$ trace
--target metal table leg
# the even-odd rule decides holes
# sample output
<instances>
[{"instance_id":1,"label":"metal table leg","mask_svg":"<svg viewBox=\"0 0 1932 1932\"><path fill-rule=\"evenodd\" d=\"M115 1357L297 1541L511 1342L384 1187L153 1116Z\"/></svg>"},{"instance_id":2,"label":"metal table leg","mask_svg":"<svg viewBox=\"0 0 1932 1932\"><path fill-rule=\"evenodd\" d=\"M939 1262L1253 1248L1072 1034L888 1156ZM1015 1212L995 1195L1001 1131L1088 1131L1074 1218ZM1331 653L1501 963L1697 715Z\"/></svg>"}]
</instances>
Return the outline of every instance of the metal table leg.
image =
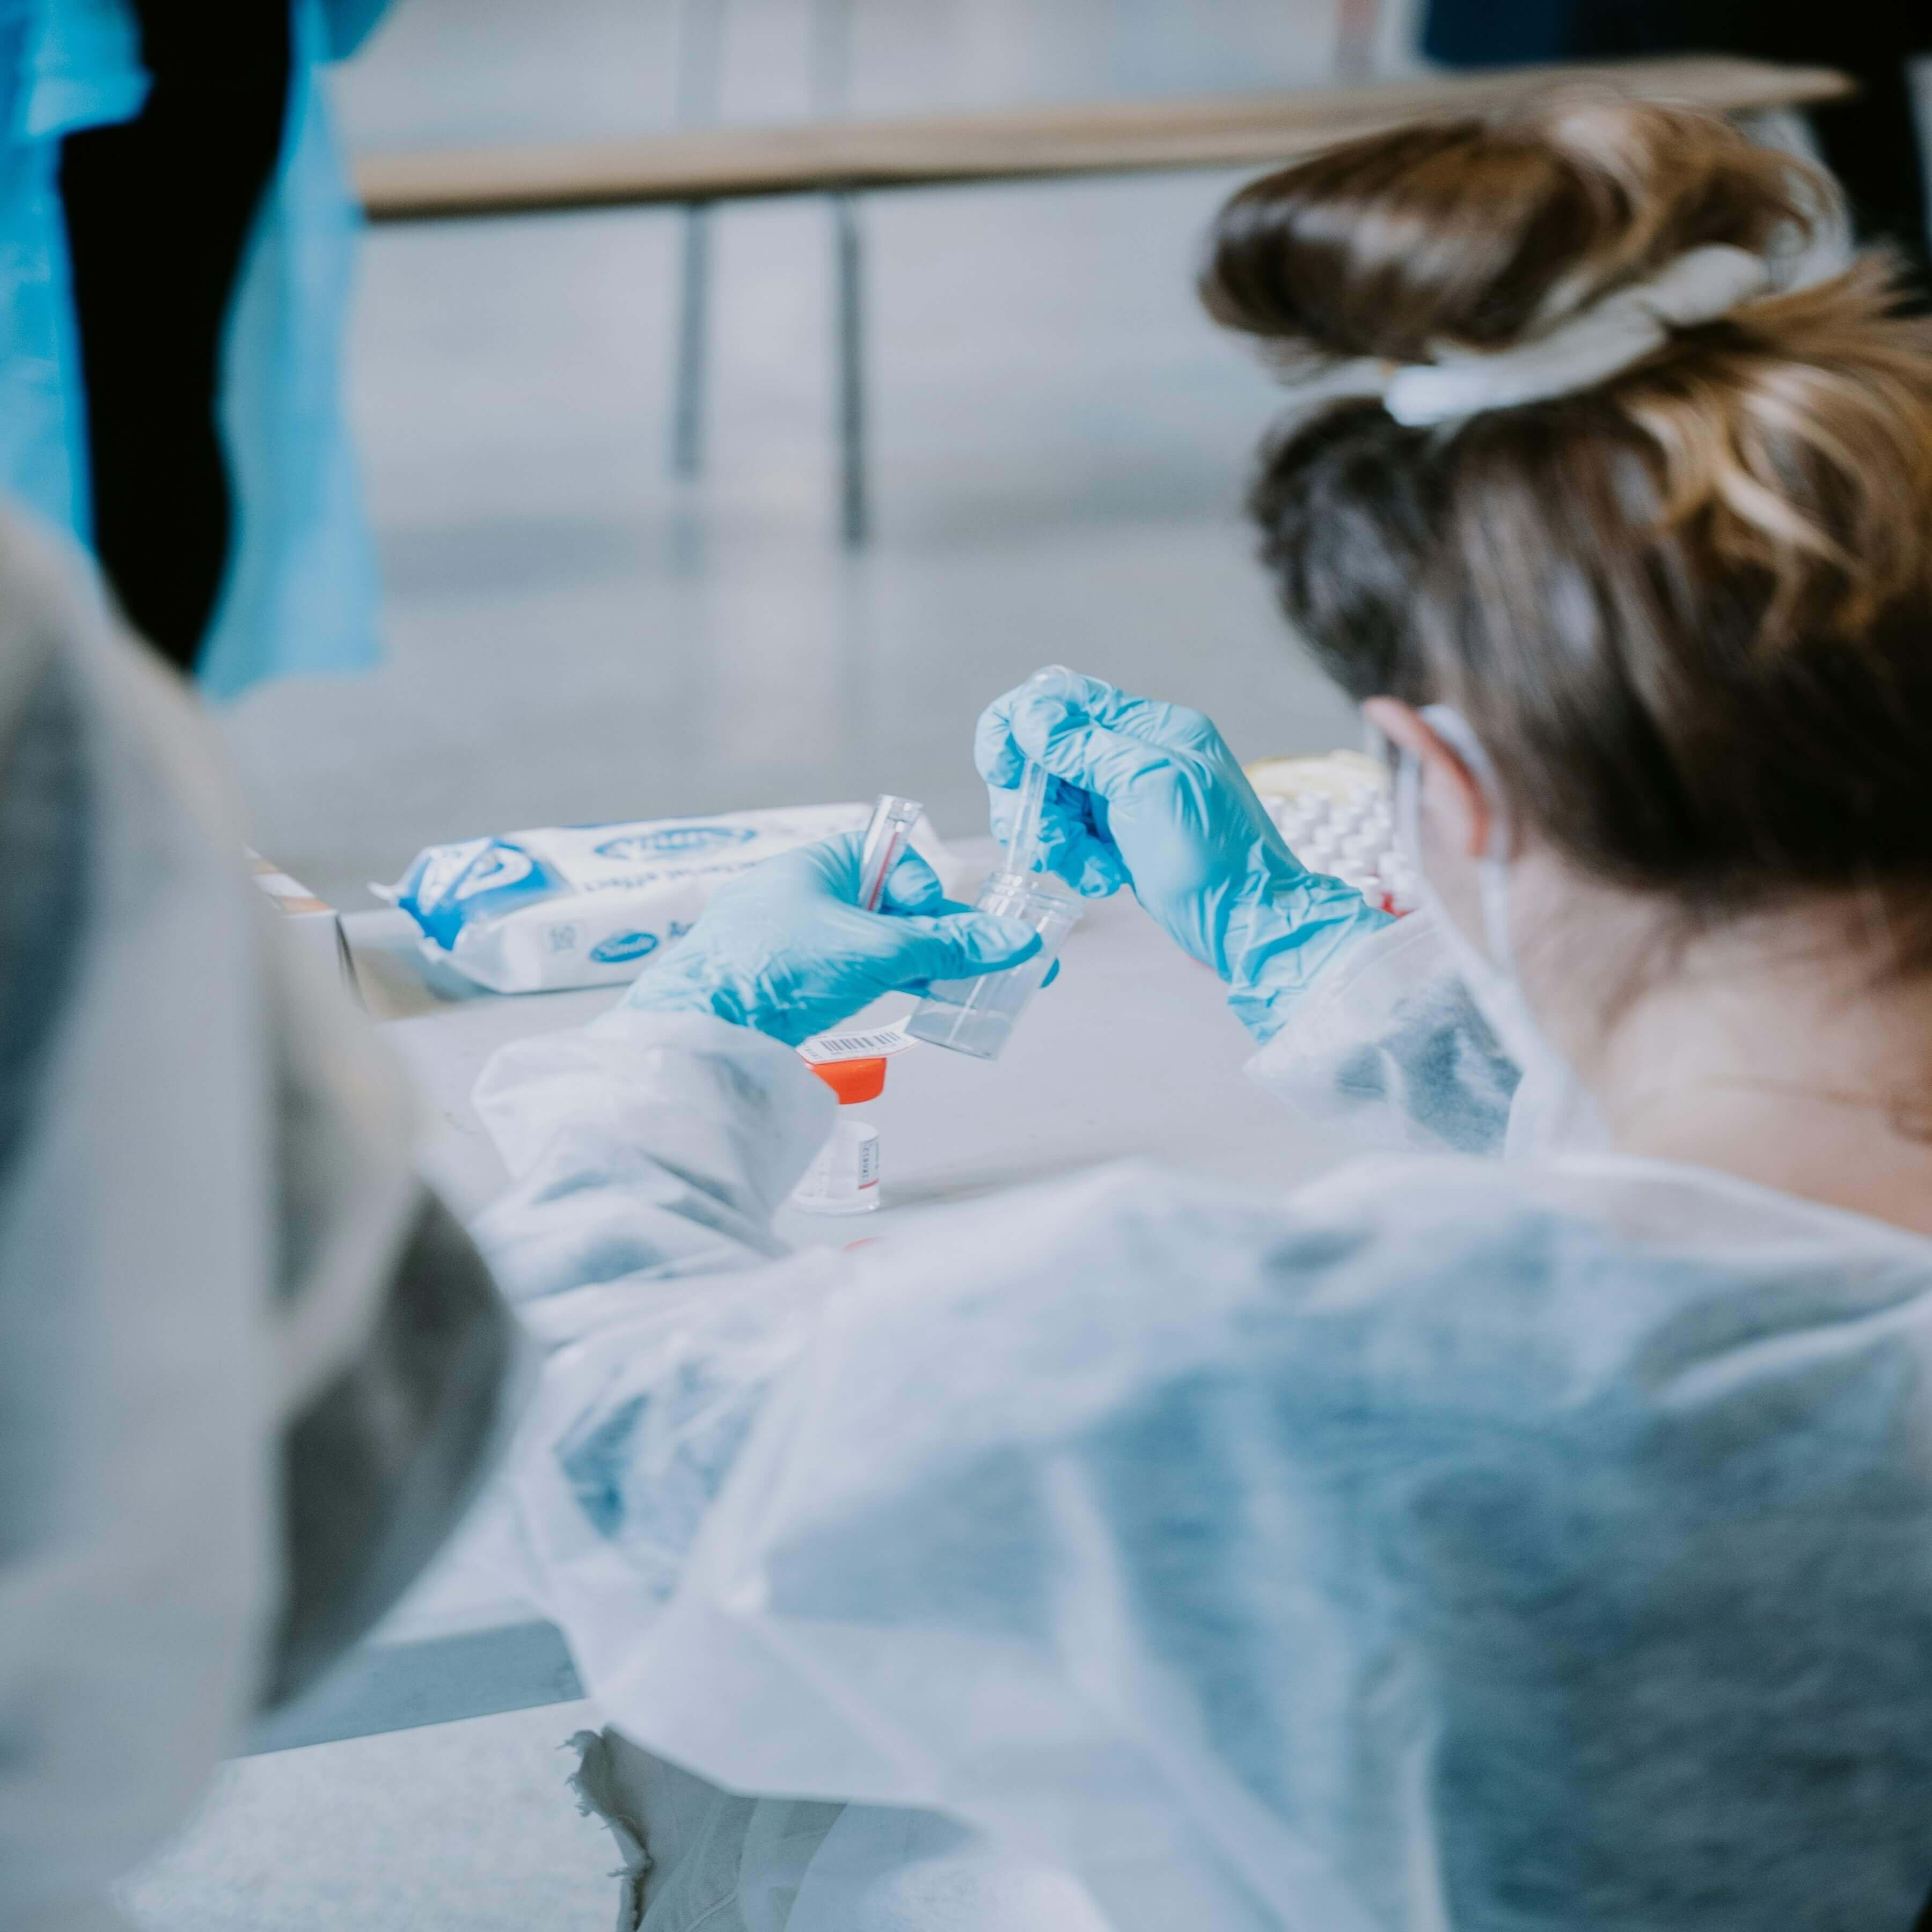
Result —
<instances>
[{"instance_id":1,"label":"metal table leg","mask_svg":"<svg viewBox=\"0 0 1932 1932\"><path fill-rule=\"evenodd\" d=\"M683 209L669 458L672 474L680 479L694 479L703 469L710 268L710 207L700 202ZM721 96L726 0L682 0L678 16L676 120L681 128L712 125L718 120Z\"/></svg>"},{"instance_id":2,"label":"metal table leg","mask_svg":"<svg viewBox=\"0 0 1932 1932\"><path fill-rule=\"evenodd\" d=\"M1381 24L1381 0L1339 0L1336 67L1336 77L1346 86L1367 83L1374 76Z\"/></svg>"},{"instance_id":3,"label":"metal table leg","mask_svg":"<svg viewBox=\"0 0 1932 1932\"><path fill-rule=\"evenodd\" d=\"M863 546L869 534L870 514L866 444L862 232L857 196L848 191L832 197L836 262L837 406L840 456L842 532L848 548Z\"/></svg>"},{"instance_id":4,"label":"metal table leg","mask_svg":"<svg viewBox=\"0 0 1932 1932\"><path fill-rule=\"evenodd\" d=\"M838 443L841 530L846 547L855 549L866 542L870 520L865 440L863 253L860 212L856 196L848 190L832 197L836 411ZM814 112L819 117L838 117L850 112L853 52L852 0L809 0L808 14L808 88Z\"/></svg>"},{"instance_id":5,"label":"metal table leg","mask_svg":"<svg viewBox=\"0 0 1932 1932\"><path fill-rule=\"evenodd\" d=\"M701 472L704 453L704 410L710 284L710 206L698 202L683 210L678 323L676 340L674 400L670 459L672 473L680 478L694 479Z\"/></svg>"}]
</instances>

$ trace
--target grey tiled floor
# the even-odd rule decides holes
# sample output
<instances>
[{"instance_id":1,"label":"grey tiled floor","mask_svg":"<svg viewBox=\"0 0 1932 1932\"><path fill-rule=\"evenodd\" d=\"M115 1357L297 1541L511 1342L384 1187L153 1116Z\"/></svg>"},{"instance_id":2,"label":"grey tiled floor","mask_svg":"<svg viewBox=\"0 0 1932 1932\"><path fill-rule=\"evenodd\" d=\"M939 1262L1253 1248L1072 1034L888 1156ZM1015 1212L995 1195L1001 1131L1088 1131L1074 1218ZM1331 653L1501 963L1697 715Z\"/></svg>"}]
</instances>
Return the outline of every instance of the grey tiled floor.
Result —
<instances>
[{"instance_id":1,"label":"grey tiled floor","mask_svg":"<svg viewBox=\"0 0 1932 1932\"><path fill-rule=\"evenodd\" d=\"M718 218L712 460L702 484L680 488L664 476L676 216L627 213L376 234L368 248L354 391L388 584L388 660L373 677L292 682L250 694L224 716L266 850L347 907L427 842L530 824L912 790L958 834L981 825L968 735L982 701L1042 662L1065 661L1220 714L1244 754L1346 742L1353 721L1285 640L1246 555L1238 506L1249 451L1269 411L1269 385L1196 311L1188 287L1197 235L1228 182L1184 177L884 196L868 204L878 539L856 558L833 541L826 213L814 202L740 206ZM254 1760L234 1768L190 1834L131 1894L146 1932L539 1931L608 1922L608 1841L565 1800L556 1746L584 1715L566 1708ZM857 0L854 107L883 114L1010 100L1294 83L1324 71L1332 22L1325 0ZM661 0L409 0L343 88L348 128L364 145L539 137L656 124L670 112L670 7ZM797 116L806 106L801 0L740 0L730 12L723 107L739 118Z\"/></svg>"},{"instance_id":2,"label":"grey tiled floor","mask_svg":"<svg viewBox=\"0 0 1932 1932\"><path fill-rule=\"evenodd\" d=\"M188 1834L136 1879L123 1901L142 1932L604 1932L616 1902L612 1841L601 1824L578 1816L563 1784L578 1760L562 1746L572 1732L596 1721L589 1706L578 1703L242 1760L226 1768Z\"/></svg>"}]
</instances>

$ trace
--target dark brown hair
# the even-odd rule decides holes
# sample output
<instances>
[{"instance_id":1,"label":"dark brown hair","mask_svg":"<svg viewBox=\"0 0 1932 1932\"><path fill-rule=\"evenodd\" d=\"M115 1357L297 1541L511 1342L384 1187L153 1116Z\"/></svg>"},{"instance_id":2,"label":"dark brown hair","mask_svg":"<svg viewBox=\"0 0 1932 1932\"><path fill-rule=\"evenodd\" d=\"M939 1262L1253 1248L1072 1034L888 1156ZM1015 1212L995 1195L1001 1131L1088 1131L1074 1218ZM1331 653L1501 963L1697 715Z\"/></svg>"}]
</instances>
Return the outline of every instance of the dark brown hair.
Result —
<instances>
[{"instance_id":1,"label":"dark brown hair","mask_svg":"<svg viewBox=\"0 0 1932 1932\"><path fill-rule=\"evenodd\" d=\"M1830 279L1751 302L1718 322L1682 330L1633 369L1582 392L1429 429L1402 427L1376 401L1342 401L1292 418L1267 442L1250 502L1286 613L1346 689L1458 706L1486 744L1521 812L1570 857L1609 881L1669 893L1690 909L1716 916L1809 894L1875 886L1932 932L1932 325L1898 315L1886 263L1868 257ZM1354 356L1426 362L1437 344L1492 350L1540 334L1593 300L1714 242L1778 256L1804 247L1836 214L1830 185L1802 164L1701 112L1598 98L1552 99L1523 118L1416 125L1322 154L1242 189L1216 222L1201 286L1209 311L1298 370Z\"/></svg>"}]
</instances>

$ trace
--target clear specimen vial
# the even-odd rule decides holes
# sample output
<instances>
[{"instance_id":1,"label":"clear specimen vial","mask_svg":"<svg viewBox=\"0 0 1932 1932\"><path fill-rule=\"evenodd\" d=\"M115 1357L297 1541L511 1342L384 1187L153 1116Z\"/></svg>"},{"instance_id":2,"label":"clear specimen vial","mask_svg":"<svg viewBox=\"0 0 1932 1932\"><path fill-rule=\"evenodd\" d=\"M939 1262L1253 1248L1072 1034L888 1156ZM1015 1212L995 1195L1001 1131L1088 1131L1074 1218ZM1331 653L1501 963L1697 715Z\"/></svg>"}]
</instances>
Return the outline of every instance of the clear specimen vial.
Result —
<instances>
[{"instance_id":1,"label":"clear specimen vial","mask_svg":"<svg viewBox=\"0 0 1932 1932\"><path fill-rule=\"evenodd\" d=\"M841 1111L826 1142L790 1198L793 1205L807 1212L830 1215L848 1215L873 1211L880 1205L880 1137L871 1121L844 1112L846 1108L878 1097L884 1089L887 1062L882 1056L812 1063L813 1072L838 1095Z\"/></svg>"},{"instance_id":2,"label":"clear specimen vial","mask_svg":"<svg viewBox=\"0 0 1932 1932\"><path fill-rule=\"evenodd\" d=\"M877 910L882 900L886 879L905 850L923 808L919 802L895 795L880 794L862 838L857 904L863 910Z\"/></svg>"},{"instance_id":3,"label":"clear specimen vial","mask_svg":"<svg viewBox=\"0 0 1932 1932\"><path fill-rule=\"evenodd\" d=\"M1046 874L1002 870L988 878L976 901L977 910L1024 921L1041 935L1041 950L1016 966L972 978L933 982L908 1023L908 1032L922 1041L989 1061L998 1058L1017 1019L1042 981L1083 908L1077 896Z\"/></svg>"}]
</instances>

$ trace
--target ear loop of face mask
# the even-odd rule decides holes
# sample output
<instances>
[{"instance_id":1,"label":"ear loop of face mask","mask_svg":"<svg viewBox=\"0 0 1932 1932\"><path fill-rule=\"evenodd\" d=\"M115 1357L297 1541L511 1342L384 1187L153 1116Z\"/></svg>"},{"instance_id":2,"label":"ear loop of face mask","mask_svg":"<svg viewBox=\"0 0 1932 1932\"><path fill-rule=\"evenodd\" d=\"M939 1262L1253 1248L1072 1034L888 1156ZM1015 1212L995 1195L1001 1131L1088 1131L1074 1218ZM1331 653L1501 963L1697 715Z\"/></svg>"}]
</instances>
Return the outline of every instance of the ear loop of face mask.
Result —
<instances>
[{"instance_id":1,"label":"ear loop of face mask","mask_svg":"<svg viewBox=\"0 0 1932 1932\"><path fill-rule=\"evenodd\" d=\"M1432 704L1418 714L1458 755L1484 794L1490 824L1478 872L1484 944L1480 946L1456 928L1420 864L1420 764L1412 753L1404 752L1396 777L1398 824L1425 908L1442 927L1444 941L1473 1000L1524 1077L1509 1116L1504 1157L1530 1157L1556 1151L1599 1151L1610 1144L1599 1115L1564 1058L1552 1048L1523 994L1516 970L1510 911L1512 823L1505 795L1492 763L1468 722L1450 706Z\"/></svg>"},{"instance_id":2,"label":"ear loop of face mask","mask_svg":"<svg viewBox=\"0 0 1932 1932\"><path fill-rule=\"evenodd\" d=\"M1479 887L1485 945L1490 964L1498 976L1513 982L1516 976L1510 931L1508 867L1511 856L1512 827L1507 799L1492 761L1467 721L1452 706L1438 704L1424 707L1418 715L1456 752L1483 793L1487 816L1487 836L1479 868ZM1409 864L1422 884L1428 884L1421 862L1420 821L1420 765L1413 752L1402 752L1396 778L1397 821Z\"/></svg>"}]
</instances>

